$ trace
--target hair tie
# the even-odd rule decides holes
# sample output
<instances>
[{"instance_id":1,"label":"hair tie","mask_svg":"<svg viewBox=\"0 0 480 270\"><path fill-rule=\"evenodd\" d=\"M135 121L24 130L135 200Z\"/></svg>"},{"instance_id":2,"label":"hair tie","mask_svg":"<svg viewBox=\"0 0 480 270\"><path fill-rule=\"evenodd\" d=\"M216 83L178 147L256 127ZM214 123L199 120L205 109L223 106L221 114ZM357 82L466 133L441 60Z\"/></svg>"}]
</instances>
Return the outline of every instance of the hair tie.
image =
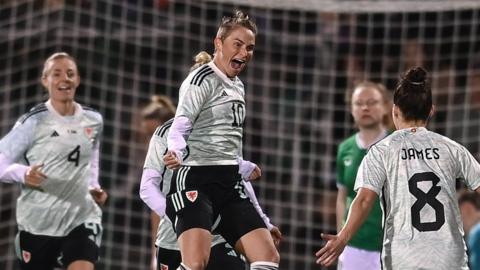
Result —
<instances>
[{"instance_id":1,"label":"hair tie","mask_svg":"<svg viewBox=\"0 0 480 270\"><path fill-rule=\"evenodd\" d=\"M408 80L410 84L417 85L421 85L425 82L416 82Z\"/></svg>"}]
</instances>

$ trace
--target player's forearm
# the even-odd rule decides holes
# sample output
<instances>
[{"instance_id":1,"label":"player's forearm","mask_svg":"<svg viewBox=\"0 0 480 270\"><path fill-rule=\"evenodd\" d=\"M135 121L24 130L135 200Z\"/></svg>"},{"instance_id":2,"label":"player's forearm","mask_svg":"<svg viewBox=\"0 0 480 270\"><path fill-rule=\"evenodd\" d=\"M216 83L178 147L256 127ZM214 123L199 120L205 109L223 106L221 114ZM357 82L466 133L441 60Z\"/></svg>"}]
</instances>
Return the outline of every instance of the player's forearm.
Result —
<instances>
[{"instance_id":1,"label":"player's forearm","mask_svg":"<svg viewBox=\"0 0 480 270\"><path fill-rule=\"evenodd\" d=\"M155 245L157 232L161 218L155 212L151 212L151 231L152 249L152 255L155 256Z\"/></svg>"},{"instance_id":2,"label":"player's forearm","mask_svg":"<svg viewBox=\"0 0 480 270\"><path fill-rule=\"evenodd\" d=\"M170 128L167 140L168 145L168 149L175 152L177 158L181 159L185 150L186 146L186 141L192 130L192 123L186 116L180 116L175 118Z\"/></svg>"},{"instance_id":3,"label":"player's forearm","mask_svg":"<svg viewBox=\"0 0 480 270\"><path fill-rule=\"evenodd\" d=\"M140 187L140 197L145 203L148 207L161 217L165 215L166 202L166 198L164 194L160 190L159 184L161 180L161 173L155 170L151 169L144 169L142 176Z\"/></svg>"},{"instance_id":4,"label":"player's forearm","mask_svg":"<svg viewBox=\"0 0 480 270\"><path fill-rule=\"evenodd\" d=\"M353 201L345 224L338 234L342 238L348 242L361 226L367 217L371 210L374 204L377 194L373 191L369 190L365 188L361 188L356 197Z\"/></svg>"},{"instance_id":5,"label":"player's forearm","mask_svg":"<svg viewBox=\"0 0 480 270\"><path fill-rule=\"evenodd\" d=\"M249 197L257 212L260 216L269 230L270 230L274 227L267 215L263 211L259 203L255 193L252 184L248 180L256 166L255 164L249 161L243 160L243 158L238 155L237 160L239 164L239 174L241 175L246 191L248 197Z\"/></svg>"},{"instance_id":6,"label":"player's forearm","mask_svg":"<svg viewBox=\"0 0 480 270\"><path fill-rule=\"evenodd\" d=\"M29 168L29 167L21 164L15 163L14 163L10 160L4 154L0 153L0 182L9 183L24 183L25 181L25 175Z\"/></svg>"},{"instance_id":7,"label":"player's forearm","mask_svg":"<svg viewBox=\"0 0 480 270\"><path fill-rule=\"evenodd\" d=\"M344 187L343 186L339 186L337 194L336 207L336 218L337 232L339 232L342 228L344 224L344 220L346 208L346 191Z\"/></svg>"},{"instance_id":8,"label":"player's forearm","mask_svg":"<svg viewBox=\"0 0 480 270\"><path fill-rule=\"evenodd\" d=\"M243 160L243 158L239 156L238 155L237 160L239 167L239 173L244 181L248 181L251 174L255 168L256 166L255 164L249 161Z\"/></svg>"},{"instance_id":9,"label":"player's forearm","mask_svg":"<svg viewBox=\"0 0 480 270\"><path fill-rule=\"evenodd\" d=\"M99 181L99 145L98 142L93 150L92 156L90 162L90 171L89 188L101 188Z\"/></svg>"},{"instance_id":10,"label":"player's forearm","mask_svg":"<svg viewBox=\"0 0 480 270\"><path fill-rule=\"evenodd\" d=\"M259 203L255 193L253 187L250 182L244 181L244 185L246 189L247 194L249 197L256 210L264 222L268 229L269 230L270 230L274 227L273 224L271 224L270 220L266 214L263 211Z\"/></svg>"}]
</instances>

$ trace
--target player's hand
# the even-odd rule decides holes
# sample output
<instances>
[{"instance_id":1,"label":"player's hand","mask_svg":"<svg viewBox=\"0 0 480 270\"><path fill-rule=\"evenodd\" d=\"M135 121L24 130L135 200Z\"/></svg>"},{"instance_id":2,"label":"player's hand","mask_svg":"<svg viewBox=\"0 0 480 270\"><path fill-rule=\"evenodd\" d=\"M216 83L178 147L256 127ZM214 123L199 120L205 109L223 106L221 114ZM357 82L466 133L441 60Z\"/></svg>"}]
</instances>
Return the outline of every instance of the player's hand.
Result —
<instances>
[{"instance_id":1,"label":"player's hand","mask_svg":"<svg viewBox=\"0 0 480 270\"><path fill-rule=\"evenodd\" d=\"M259 178L260 176L261 178L262 173L260 168L256 165L255 166L255 167L252 172L248 178L248 180L254 180Z\"/></svg>"},{"instance_id":2,"label":"player's hand","mask_svg":"<svg viewBox=\"0 0 480 270\"><path fill-rule=\"evenodd\" d=\"M163 156L163 160L166 167L170 169L176 169L180 167L181 163L179 159L177 157L174 151L169 151Z\"/></svg>"},{"instance_id":3,"label":"player's hand","mask_svg":"<svg viewBox=\"0 0 480 270\"><path fill-rule=\"evenodd\" d=\"M314 254L317 258L316 263L327 267L333 264L343 251L347 243L347 241L338 235L323 234L322 232L321 236L323 240L327 241L323 248L322 248Z\"/></svg>"},{"instance_id":4,"label":"player's hand","mask_svg":"<svg viewBox=\"0 0 480 270\"><path fill-rule=\"evenodd\" d=\"M39 170L45 165L41 164L39 165L34 165L29 168L25 174L24 178L25 180L24 182L27 187L41 191L43 191L41 184L46 180L47 176Z\"/></svg>"},{"instance_id":5,"label":"player's hand","mask_svg":"<svg viewBox=\"0 0 480 270\"><path fill-rule=\"evenodd\" d=\"M272 237L275 245L278 248L282 239L283 239L282 234L278 227L275 226L274 225L270 231Z\"/></svg>"},{"instance_id":6,"label":"player's hand","mask_svg":"<svg viewBox=\"0 0 480 270\"><path fill-rule=\"evenodd\" d=\"M92 188L94 189L90 189L89 191L94 200L99 206L103 206L105 203L108 197L108 194L103 189L99 188Z\"/></svg>"}]
</instances>

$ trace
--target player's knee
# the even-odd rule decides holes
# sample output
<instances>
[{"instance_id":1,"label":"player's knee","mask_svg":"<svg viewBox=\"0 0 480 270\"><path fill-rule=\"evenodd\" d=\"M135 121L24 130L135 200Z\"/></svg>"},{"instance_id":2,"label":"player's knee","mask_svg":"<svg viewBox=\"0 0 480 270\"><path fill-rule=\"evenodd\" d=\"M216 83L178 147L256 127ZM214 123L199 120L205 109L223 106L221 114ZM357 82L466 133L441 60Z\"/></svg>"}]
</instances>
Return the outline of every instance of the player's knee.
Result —
<instances>
[{"instance_id":1,"label":"player's knee","mask_svg":"<svg viewBox=\"0 0 480 270\"><path fill-rule=\"evenodd\" d=\"M277 263L278 264L280 260L280 256L278 250L274 248L275 249L271 249L269 253L267 254L268 258L268 261L275 263Z\"/></svg>"},{"instance_id":2,"label":"player's knee","mask_svg":"<svg viewBox=\"0 0 480 270\"><path fill-rule=\"evenodd\" d=\"M269 262L276 263L278 264L280 260L280 256L277 250L278 249L272 248L268 249L265 249L263 253L259 258L259 261L265 261Z\"/></svg>"}]
</instances>

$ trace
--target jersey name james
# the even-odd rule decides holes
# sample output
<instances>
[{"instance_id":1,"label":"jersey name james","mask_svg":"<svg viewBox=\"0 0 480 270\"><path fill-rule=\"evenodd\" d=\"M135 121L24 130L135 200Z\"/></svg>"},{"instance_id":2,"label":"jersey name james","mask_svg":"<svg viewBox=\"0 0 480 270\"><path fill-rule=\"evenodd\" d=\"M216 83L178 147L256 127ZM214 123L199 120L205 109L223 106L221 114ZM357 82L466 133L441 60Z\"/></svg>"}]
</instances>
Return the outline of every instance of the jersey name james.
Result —
<instances>
[{"instance_id":1,"label":"jersey name james","mask_svg":"<svg viewBox=\"0 0 480 270\"><path fill-rule=\"evenodd\" d=\"M458 206L455 186L457 178L461 180L471 189L477 189L480 185L480 166L466 148L447 138L422 127L398 130L371 148L363 160L357 175L355 189L366 188L374 191L380 196L384 213L384 237L382 254L384 269L467 269L467 259L463 237L463 226Z\"/></svg>"}]
</instances>

